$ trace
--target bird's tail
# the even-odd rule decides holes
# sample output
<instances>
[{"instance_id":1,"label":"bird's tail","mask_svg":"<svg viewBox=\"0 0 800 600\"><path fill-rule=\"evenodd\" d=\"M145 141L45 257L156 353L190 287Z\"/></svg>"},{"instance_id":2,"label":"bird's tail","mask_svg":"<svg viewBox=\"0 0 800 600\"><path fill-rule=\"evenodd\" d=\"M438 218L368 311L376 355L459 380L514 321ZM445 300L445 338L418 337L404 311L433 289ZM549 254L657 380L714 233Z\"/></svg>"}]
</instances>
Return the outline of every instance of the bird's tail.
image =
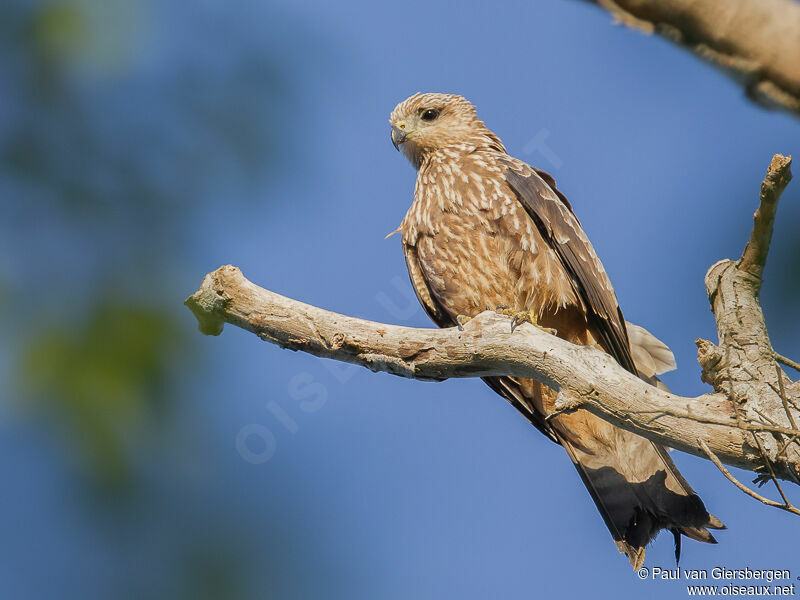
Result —
<instances>
[{"instance_id":1,"label":"bird's tail","mask_svg":"<svg viewBox=\"0 0 800 600\"><path fill-rule=\"evenodd\" d=\"M585 448L560 436L560 440L576 467L606 523L620 551L627 555L634 569L639 569L644 561L646 544L662 529L669 529L674 535L676 560L680 558L681 534L705 543L717 543L708 529L725 529L723 523L716 517L708 513L702 501L682 476L664 448L640 436L617 429L616 443L598 448Z\"/></svg>"}]
</instances>

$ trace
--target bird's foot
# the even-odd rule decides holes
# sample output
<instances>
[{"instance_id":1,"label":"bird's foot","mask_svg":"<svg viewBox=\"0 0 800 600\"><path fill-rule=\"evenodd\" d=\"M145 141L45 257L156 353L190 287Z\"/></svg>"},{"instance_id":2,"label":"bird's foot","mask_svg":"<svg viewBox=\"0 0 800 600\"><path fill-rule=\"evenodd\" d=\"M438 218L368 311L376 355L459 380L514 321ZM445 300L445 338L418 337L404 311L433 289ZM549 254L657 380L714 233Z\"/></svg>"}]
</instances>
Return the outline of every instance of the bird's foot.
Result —
<instances>
[{"instance_id":1,"label":"bird's foot","mask_svg":"<svg viewBox=\"0 0 800 600\"><path fill-rule=\"evenodd\" d=\"M463 326L472 319L472 317L464 315L459 315L456 317L457 325L459 331L463 331Z\"/></svg>"},{"instance_id":2,"label":"bird's foot","mask_svg":"<svg viewBox=\"0 0 800 600\"><path fill-rule=\"evenodd\" d=\"M523 323L527 322L548 333L555 335L558 332L554 329L543 327L538 323L538 316L537 312L533 310L521 311L516 311L504 305L501 305L496 308L496 312L511 317L511 332L513 333L516 328Z\"/></svg>"}]
</instances>

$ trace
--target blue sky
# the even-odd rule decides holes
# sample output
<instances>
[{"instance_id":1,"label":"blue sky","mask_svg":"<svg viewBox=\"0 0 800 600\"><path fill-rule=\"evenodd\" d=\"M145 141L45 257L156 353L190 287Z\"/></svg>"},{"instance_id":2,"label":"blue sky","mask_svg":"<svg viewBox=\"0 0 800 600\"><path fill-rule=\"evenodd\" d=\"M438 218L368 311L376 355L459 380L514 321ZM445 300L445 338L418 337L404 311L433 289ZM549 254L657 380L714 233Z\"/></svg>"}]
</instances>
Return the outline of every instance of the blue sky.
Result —
<instances>
[{"instance_id":1,"label":"blue sky","mask_svg":"<svg viewBox=\"0 0 800 600\"><path fill-rule=\"evenodd\" d=\"M183 220L181 233L190 249L169 283L177 307L207 272L227 262L239 266L251 281L284 295L346 314L405 325L431 326L412 294L398 238L384 239L400 222L412 199L415 172L390 144L387 118L394 105L418 90L466 95L513 155L552 173L567 195L612 279L626 318L650 329L674 350L679 369L664 379L675 392L692 396L709 390L700 380L694 339L717 339L702 280L712 262L739 256L750 230L761 179L773 153L798 153L800 122L788 116L764 111L745 99L742 90L723 75L667 42L612 25L607 13L581 2L552 0L543 2L272 3L268 9L247 3L226 17L246 29L281 69L281 114L264 115L277 146L273 167L262 177L240 178L224 159L212 163L224 172L202 194L207 201ZM175 399L178 428L151 474L154 487L136 531L128 531L81 500L76 477L47 431L16 416L2 425L6 499L13 515L2 520L6 545L0 570L11 591L69 589L86 598L127 590L149 590L148 597L170 597L164 565L173 535L208 517L241 553L244 598L526 598L542 595L602 598L639 594L668 599L684 594L680 583L640 581L619 553L567 456L479 381L416 382L348 367L266 345L252 335L228 326L220 338L190 337L200 360L180 367L183 395ZM762 506L734 489L709 462L675 452L675 461L710 509L728 525L716 547L685 541L682 567L794 568L796 517ZM800 214L800 184L791 184L781 203L762 299L776 350L798 358L800 331L785 294L794 233ZM189 4L174 2L163 27L150 23L140 49L151 69L174 54L172 33L207 58L217 51L177 23ZM671 535L663 535L648 550L647 566L673 566ZM249 450L270 458L255 465L241 451L242 432L251 432ZM190 312L176 308L176 317L192 328ZM227 30L221 22L215 43L224 43ZM269 441L269 452L257 444L256 434Z\"/></svg>"}]
</instances>

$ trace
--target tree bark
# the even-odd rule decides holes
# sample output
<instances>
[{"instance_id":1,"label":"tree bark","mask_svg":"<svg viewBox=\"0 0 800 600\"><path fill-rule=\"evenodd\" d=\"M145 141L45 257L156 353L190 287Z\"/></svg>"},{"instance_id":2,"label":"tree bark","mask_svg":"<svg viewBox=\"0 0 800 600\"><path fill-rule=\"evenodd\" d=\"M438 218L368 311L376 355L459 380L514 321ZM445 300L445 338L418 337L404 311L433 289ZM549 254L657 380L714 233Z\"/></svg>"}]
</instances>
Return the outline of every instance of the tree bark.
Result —
<instances>
[{"instance_id":1,"label":"tree bark","mask_svg":"<svg viewBox=\"0 0 800 600\"><path fill-rule=\"evenodd\" d=\"M800 482L800 383L792 382L781 369L768 337L758 297L778 199L790 179L791 158L775 155L762 186L761 201L752 234L741 259L718 261L707 273L706 286L719 333L719 344L697 339L703 380L712 385L715 392L695 397L682 397L652 386L623 369L611 356L595 348L574 345L527 323L510 332L509 319L490 310L477 316L460 329L419 329L373 322L333 313L271 292L248 281L237 267L228 265L206 275L199 290L186 300L204 334L220 335L226 322L238 326L284 348L361 365L370 369L415 379L439 381L455 377L513 376L536 379L559 392L556 411L588 410L611 423L667 446L756 472L760 477ZM779 507L800 513L787 501Z\"/></svg>"},{"instance_id":2,"label":"tree bark","mask_svg":"<svg viewBox=\"0 0 800 600\"><path fill-rule=\"evenodd\" d=\"M782 109L800 117L800 3L793 0L632 0L585 0L608 10L617 21L646 33L657 33L691 52L718 68L743 86L748 96L762 106Z\"/></svg>"}]
</instances>

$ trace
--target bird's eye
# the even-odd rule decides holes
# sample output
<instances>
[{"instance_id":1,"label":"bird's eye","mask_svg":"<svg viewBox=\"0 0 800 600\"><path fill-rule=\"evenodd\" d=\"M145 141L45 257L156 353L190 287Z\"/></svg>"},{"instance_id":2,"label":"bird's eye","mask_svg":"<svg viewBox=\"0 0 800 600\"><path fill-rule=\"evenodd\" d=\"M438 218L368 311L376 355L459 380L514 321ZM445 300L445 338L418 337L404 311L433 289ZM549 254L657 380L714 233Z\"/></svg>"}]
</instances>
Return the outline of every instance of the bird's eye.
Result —
<instances>
[{"instance_id":1,"label":"bird's eye","mask_svg":"<svg viewBox=\"0 0 800 600\"><path fill-rule=\"evenodd\" d=\"M421 115L421 119L425 121L432 121L436 119L439 115L439 111L435 109L426 109Z\"/></svg>"}]
</instances>

